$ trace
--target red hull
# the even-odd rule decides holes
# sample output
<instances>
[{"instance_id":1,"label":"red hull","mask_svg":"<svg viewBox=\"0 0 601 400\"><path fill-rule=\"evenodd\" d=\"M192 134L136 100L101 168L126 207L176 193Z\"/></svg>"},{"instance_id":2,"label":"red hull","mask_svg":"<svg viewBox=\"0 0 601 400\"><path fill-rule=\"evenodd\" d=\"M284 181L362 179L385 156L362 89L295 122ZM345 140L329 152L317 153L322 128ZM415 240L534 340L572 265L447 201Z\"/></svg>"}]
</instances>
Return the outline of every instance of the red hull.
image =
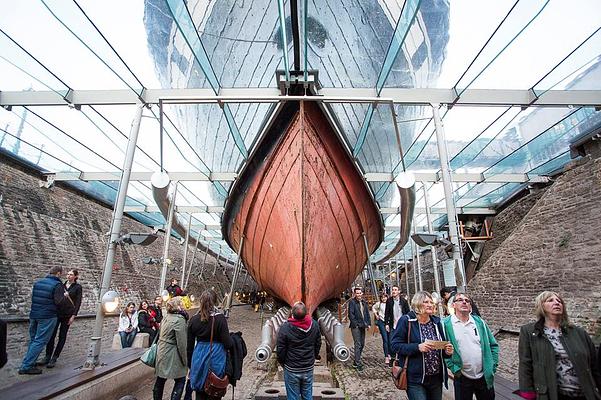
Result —
<instances>
[{"instance_id":1,"label":"red hull","mask_svg":"<svg viewBox=\"0 0 601 400\"><path fill-rule=\"evenodd\" d=\"M381 243L383 231L381 217L362 176L343 147L320 108L312 102L304 102L300 107L288 105L289 124L283 126L277 140L258 145L271 147L263 152L264 159L254 163L254 173L242 174L240 179L249 180L236 195L241 197L235 205L227 203L224 215L224 233L233 249L237 250L243 233L242 261L252 276L261 287L290 304L300 300L304 301L312 312L323 301L337 296L352 283L367 261L363 233L367 236L370 253ZM270 131L266 136L279 133Z\"/></svg>"}]
</instances>

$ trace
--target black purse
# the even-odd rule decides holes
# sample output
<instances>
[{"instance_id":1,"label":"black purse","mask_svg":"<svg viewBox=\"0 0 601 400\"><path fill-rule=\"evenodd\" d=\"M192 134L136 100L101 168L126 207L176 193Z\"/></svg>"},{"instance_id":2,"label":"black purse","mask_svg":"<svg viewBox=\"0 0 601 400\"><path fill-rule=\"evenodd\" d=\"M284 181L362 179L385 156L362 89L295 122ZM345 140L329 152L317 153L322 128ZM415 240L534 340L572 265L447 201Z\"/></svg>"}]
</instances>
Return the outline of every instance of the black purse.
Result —
<instances>
[{"instance_id":1,"label":"black purse","mask_svg":"<svg viewBox=\"0 0 601 400\"><path fill-rule=\"evenodd\" d=\"M210 345L208 371L208 375L203 387L203 391L210 396L219 398L224 397L227 392L227 388L229 384L229 379L226 374L222 379L214 373L211 369L211 359L215 317L212 316L211 330Z\"/></svg>"}]
</instances>

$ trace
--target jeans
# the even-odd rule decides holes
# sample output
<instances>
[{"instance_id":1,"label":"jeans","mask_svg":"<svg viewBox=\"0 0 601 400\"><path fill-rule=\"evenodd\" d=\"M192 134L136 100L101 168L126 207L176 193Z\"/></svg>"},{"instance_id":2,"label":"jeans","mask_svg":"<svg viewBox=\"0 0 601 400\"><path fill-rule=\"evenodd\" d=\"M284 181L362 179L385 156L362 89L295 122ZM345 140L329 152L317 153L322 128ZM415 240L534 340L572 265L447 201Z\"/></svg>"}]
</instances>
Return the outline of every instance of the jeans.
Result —
<instances>
[{"instance_id":1,"label":"jeans","mask_svg":"<svg viewBox=\"0 0 601 400\"><path fill-rule=\"evenodd\" d=\"M477 379L471 379L464 376L456 377L454 383L455 391L455 399L460 400L472 400L475 394L477 400L495 400L495 393L494 388L488 388L484 377Z\"/></svg>"},{"instance_id":2,"label":"jeans","mask_svg":"<svg viewBox=\"0 0 601 400\"><path fill-rule=\"evenodd\" d=\"M171 395L170 400L180 400L186 381L186 377L182 377L174 379L175 383ZM165 383L167 379L165 378L157 377L153 389L153 400L162 400Z\"/></svg>"},{"instance_id":3,"label":"jeans","mask_svg":"<svg viewBox=\"0 0 601 400\"><path fill-rule=\"evenodd\" d=\"M29 346L21 365L21 369L24 370L32 369L39 355L47 344L53 332L57 322L57 317L44 319L34 319L30 320L29 330L30 340Z\"/></svg>"},{"instance_id":4,"label":"jeans","mask_svg":"<svg viewBox=\"0 0 601 400\"><path fill-rule=\"evenodd\" d=\"M313 370L306 372L298 373L290 372L284 368L284 378L287 395L287 400L312 400Z\"/></svg>"},{"instance_id":5,"label":"jeans","mask_svg":"<svg viewBox=\"0 0 601 400\"><path fill-rule=\"evenodd\" d=\"M131 347L134 341L137 331L133 331L128 333L123 331L119 332L119 336L120 334L122 348L126 348Z\"/></svg>"},{"instance_id":6,"label":"jeans","mask_svg":"<svg viewBox=\"0 0 601 400\"><path fill-rule=\"evenodd\" d=\"M70 315L69 317L64 317L58 318L57 323L54 329L49 341L46 347L46 360L49 361L52 359L57 360L65 344L67 335L69 328L68 323L70 319ZM59 333L59 338L55 349L55 340L57 332Z\"/></svg>"},{"instance_id":7,"label":"jeans","mask_svg":"<svg viewBox=\"0 0 601 400\"><path fill-rule=\"evenodd\" d=\"M365 341L365 334L366 328L362 327L363 328L358 327L350 329L351 331L354 343L354 365L362 365L361 360L361 355L364 347Z\"/></svg>"},{"instance_id":8,"label":"jeans","mask_svg":"<svg viewBox=\"0 0 601 400\"><path fill-rule=\"evenodd\" d=\"M378 327L382 338L384 354L386 358L390 355L389 344L389 334L386 330L386 327L384 321L377 319L376 323Z\"/></svg>"},{"instance_id":9,"label":"jeans","mask_svg":"<svg viewBox=\"0 0 601 400\"><path fill-rule=\"evenodd\" d=\"M407 394L409 400L442 400L442 379L443 381L442 373L439 374L431 376L426 376L423 384L413 383L408 383Z\"/></svg>"}]
</instances>

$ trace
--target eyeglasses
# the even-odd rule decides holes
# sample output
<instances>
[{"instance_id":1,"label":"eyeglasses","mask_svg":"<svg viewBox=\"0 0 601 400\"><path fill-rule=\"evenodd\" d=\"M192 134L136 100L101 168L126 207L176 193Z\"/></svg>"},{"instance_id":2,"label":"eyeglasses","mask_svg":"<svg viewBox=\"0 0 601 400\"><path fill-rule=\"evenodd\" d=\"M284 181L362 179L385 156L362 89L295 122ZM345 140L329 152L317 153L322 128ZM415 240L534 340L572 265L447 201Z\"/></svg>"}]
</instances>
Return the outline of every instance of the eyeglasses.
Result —
<instances>
[{"instance_id":1,"label":"eyeglasses","mask_svg":"<svg viewBox=\"0 0 601 400\"><path fill-rule=\"evenodd\" d=\"M460 299L455 299L454 302L458 303L462 302L463 303L471 304L471 300L464 298L458 298Z\"/></svg>"}]
</instances>

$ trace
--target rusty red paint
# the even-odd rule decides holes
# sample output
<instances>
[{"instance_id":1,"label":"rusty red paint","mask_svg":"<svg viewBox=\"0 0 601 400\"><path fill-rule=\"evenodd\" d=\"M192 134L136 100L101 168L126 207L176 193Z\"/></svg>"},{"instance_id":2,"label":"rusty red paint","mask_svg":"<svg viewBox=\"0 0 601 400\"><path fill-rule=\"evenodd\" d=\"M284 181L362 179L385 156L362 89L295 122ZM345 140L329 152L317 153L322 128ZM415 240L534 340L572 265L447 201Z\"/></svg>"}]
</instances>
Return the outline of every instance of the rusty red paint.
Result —
<instances>
[{"instance_id":1,"label":"rusty red paint","mask_svg":"<svg viewBox=\"0 0 601 400\"><path fill-rule=\"evenodd\" d=\"M362 176L345 150L319 106L312 102L300 103L300 110L291 114L291 123L258 165L235 210L228 202L224 216L228 243L237 250L242 231L245 237L241 257L246 268L261 287L290 304L302 299L312 311L325 300L336 297L349 286L365 265L367 258L362 234L366 233L371 253L375 250L382 240L383 230L380 214Z\"/></svg>"}]
</instances>

